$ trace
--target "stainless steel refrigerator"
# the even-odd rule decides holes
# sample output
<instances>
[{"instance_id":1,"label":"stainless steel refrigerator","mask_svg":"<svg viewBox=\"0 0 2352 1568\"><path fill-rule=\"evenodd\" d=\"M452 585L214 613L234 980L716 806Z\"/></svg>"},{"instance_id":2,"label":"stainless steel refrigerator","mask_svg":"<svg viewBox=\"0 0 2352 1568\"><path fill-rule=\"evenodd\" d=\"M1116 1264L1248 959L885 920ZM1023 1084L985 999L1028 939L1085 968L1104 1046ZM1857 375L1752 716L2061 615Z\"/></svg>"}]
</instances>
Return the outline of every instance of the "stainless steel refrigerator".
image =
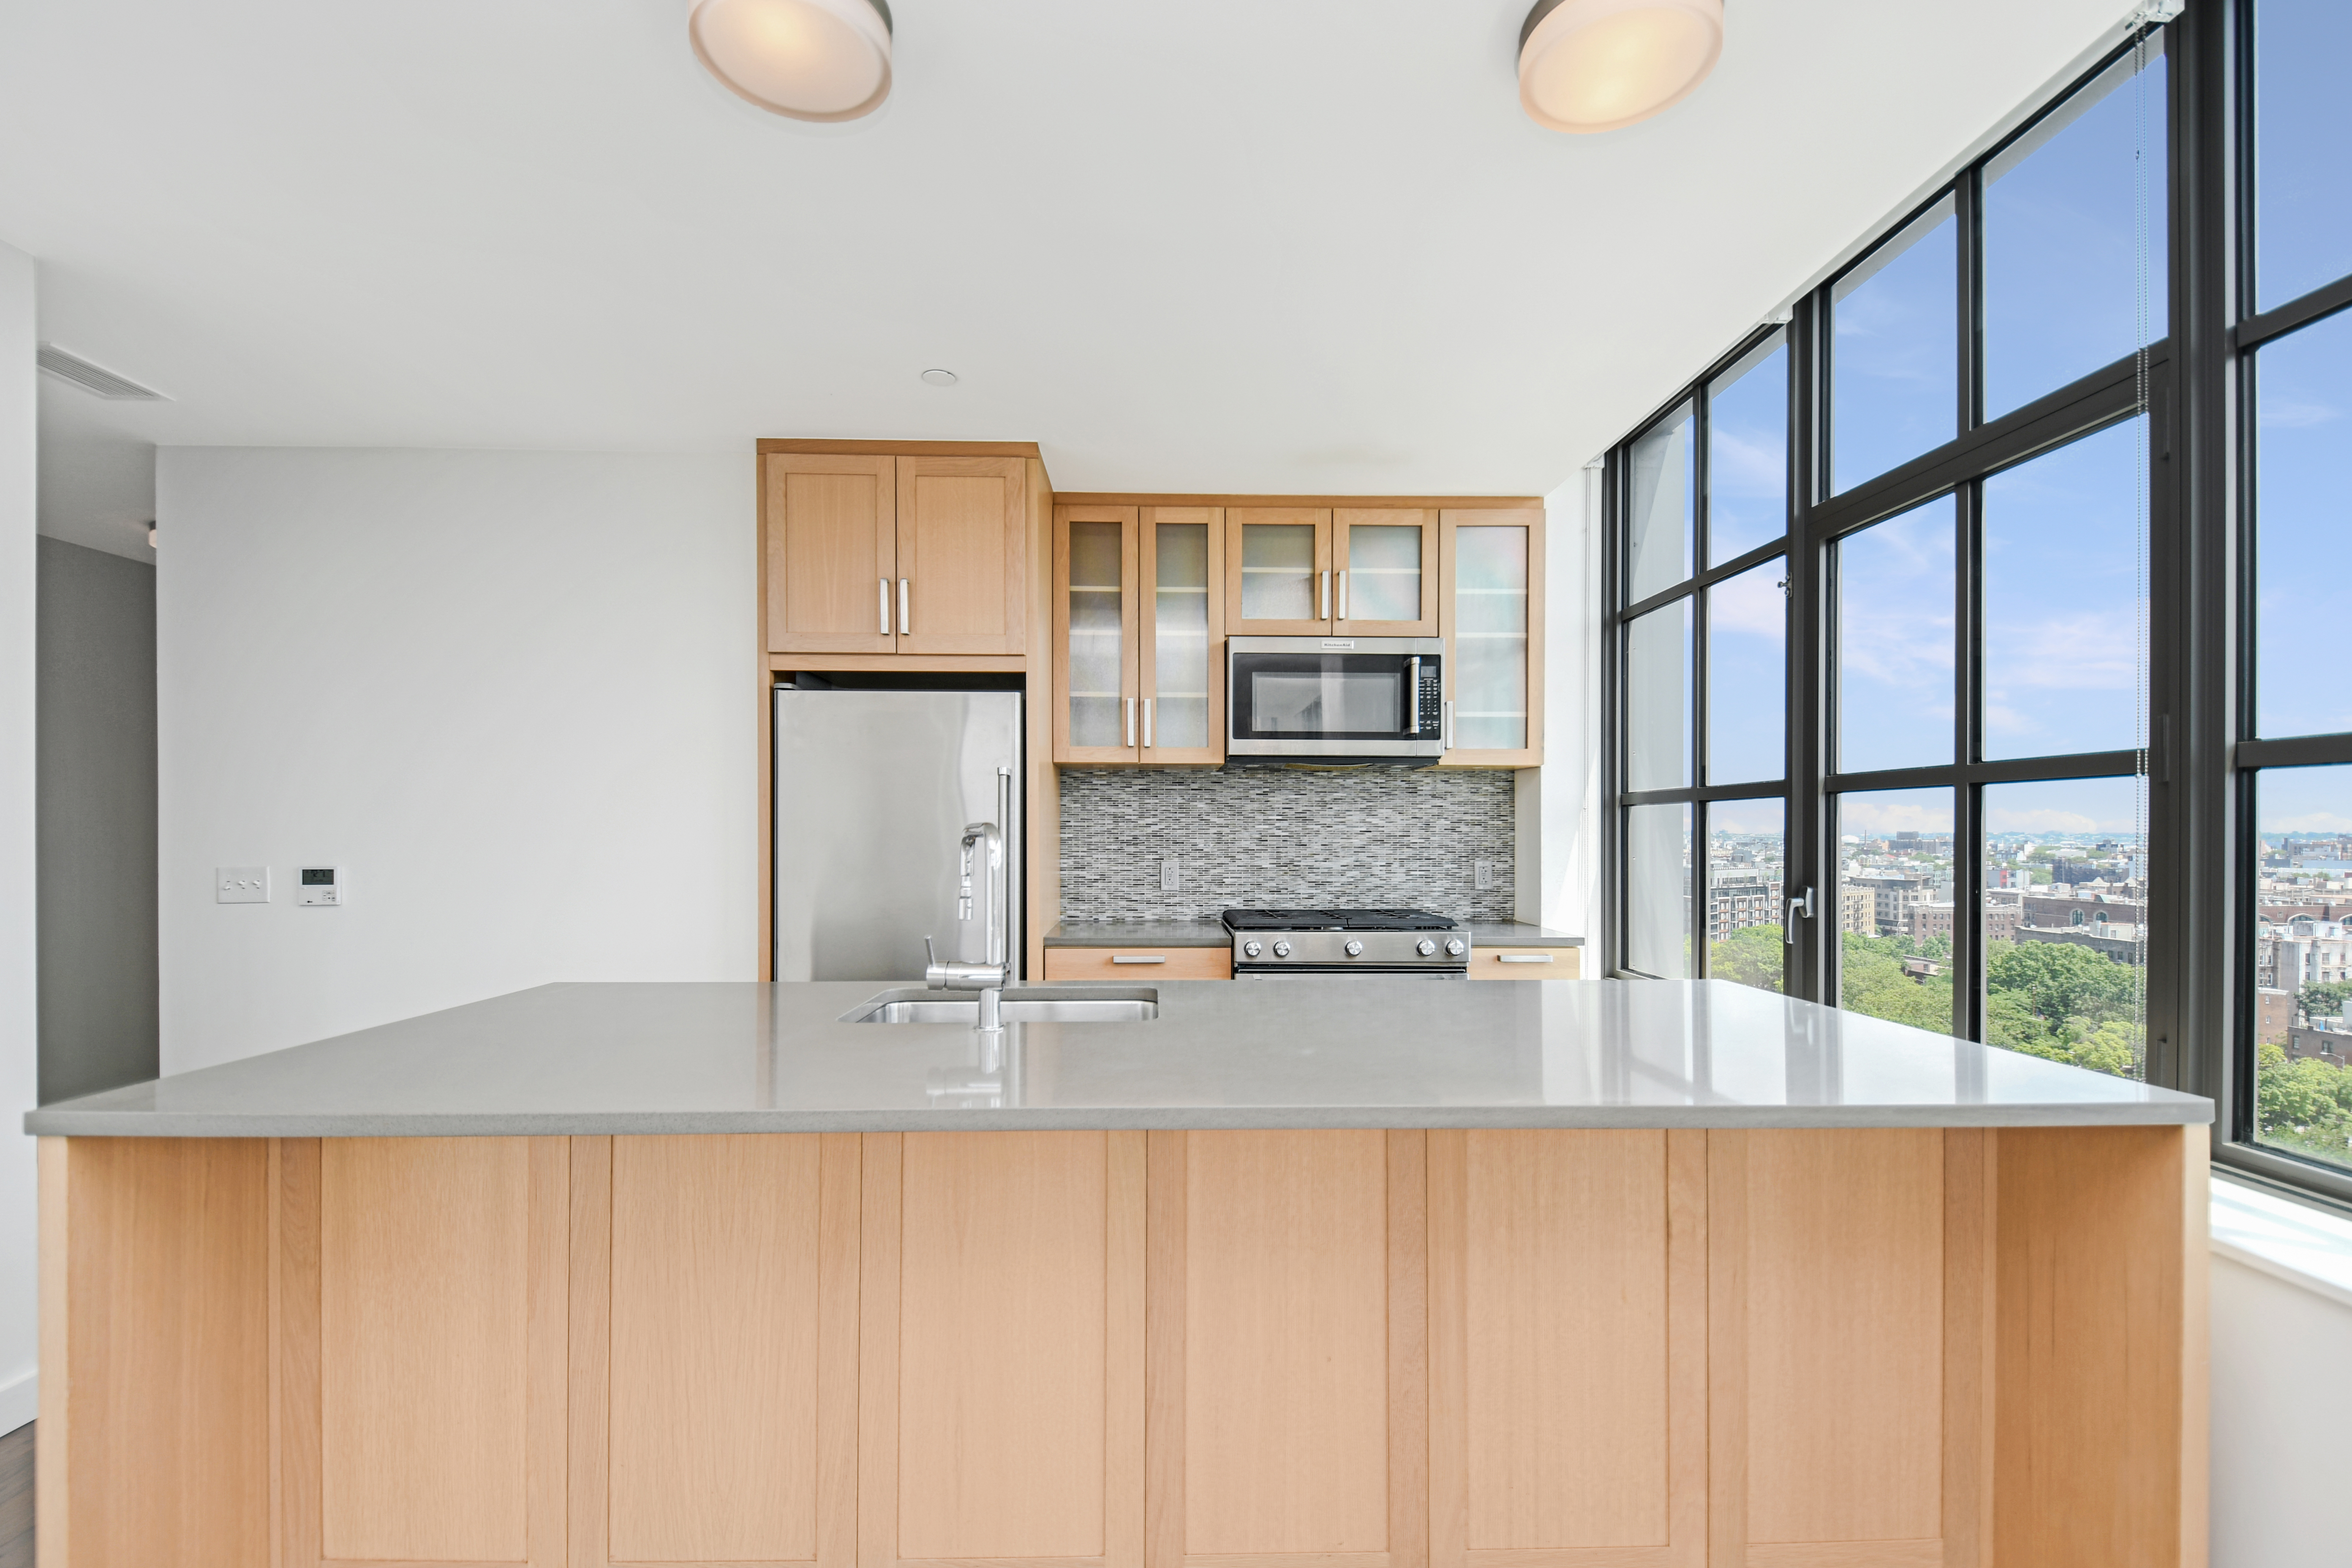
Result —
<instances>
[{"instance_id":1,"label":"stainless steel refrigerator","mask_svg":"<svg viewBox=\"0 0 2352 1568\"><path fill-rule=\"evenodd\" d=\"M1020 973L1023 898L1023 697L1016 691L805 689L780 687L775 690L773 737L773 972L775 980L921 981L926 961L924 937L933 936L941 958L985 961L985 867L975 867L971 919L958 919L960 841L968 824L997 821L1005 840L1010 918L1006 952ZM1000 821L1000 769L1009 770L1003 790L1007 821Z\"/></svg>"}]
</instances>

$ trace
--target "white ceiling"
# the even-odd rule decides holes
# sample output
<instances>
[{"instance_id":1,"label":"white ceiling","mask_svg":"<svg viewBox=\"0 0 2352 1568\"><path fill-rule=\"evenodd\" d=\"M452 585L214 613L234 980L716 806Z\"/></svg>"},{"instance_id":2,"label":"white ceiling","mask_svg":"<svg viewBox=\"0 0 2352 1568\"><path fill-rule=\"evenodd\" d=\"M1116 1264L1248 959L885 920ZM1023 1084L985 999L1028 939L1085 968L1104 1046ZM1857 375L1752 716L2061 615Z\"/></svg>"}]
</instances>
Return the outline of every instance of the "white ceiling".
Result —
<instances>
[{"instance_id":1,"label":"white ceiling","mask_svg":"<svg viewBox=\"0 0 2352 1568\"><path fill-rule=\"evenodd\" d=\"M846 126L809 127L760 113L707 79L685 43L684 0L409 0L385 6L284 0L14 0L0 8L0 236L41 259L43 337L171 394L169 405L108 405L47 384L54 434L95 461L152 443L740 449L761 435L1038 439L1060 489L1529 493L1549 490L2106 36L2129 0L1730 0L1723 62L1701 91L1658 121L1593 138L1541 131L1517 106L1511 58L1526 0L898 0L895 93L878 115ZM917 381L932 365L963 377L947 391Z\"/></svg>"}]
</instances>

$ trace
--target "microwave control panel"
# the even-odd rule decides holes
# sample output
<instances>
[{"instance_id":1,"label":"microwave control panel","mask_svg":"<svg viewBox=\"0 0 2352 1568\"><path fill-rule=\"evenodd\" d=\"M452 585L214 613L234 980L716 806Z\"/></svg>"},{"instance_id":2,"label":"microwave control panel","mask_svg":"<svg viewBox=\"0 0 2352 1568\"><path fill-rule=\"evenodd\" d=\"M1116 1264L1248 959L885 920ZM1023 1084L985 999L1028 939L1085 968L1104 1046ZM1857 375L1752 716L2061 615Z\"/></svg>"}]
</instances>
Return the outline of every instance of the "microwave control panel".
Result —
<instances>
[{"instance_id":1,"label":"microwave control panel","mask_svg":"<svg viewBox=\"0 0 2352 1568\"><path fill-rule=\"evenodd\" d=\"M1443 711L1443 683L1441 661L1433 658L1420 660L1419 688L1414 711L1417 723L1411 732L1416 734L1435 732L1440 729Z\"/></svg>"}]
</instances>

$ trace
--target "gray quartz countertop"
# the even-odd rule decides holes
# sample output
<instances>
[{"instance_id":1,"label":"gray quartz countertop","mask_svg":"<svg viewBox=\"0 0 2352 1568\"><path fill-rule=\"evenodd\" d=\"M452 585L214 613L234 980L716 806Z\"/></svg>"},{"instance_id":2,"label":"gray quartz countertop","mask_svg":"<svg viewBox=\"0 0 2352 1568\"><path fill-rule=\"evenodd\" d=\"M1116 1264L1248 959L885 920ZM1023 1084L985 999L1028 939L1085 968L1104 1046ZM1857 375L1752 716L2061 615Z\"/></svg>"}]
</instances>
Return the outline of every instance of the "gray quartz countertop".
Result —
<instances>
[{"instance_id":1,"label":"gray quartz countertop","mask_svg":"<svg viewBox=\"0 0 2352 1568\"><path fill-rule=\"evenodd\" d=\"M1229 947L1232 936L1220 922L1212 921L1101 921L1056 923L1045 935L1043 945L1090 948L1133 947ZM1471 938L1475 947L1534 946L1580 947L1583 938L1518 922L1470 922Z\"/></svg>"},{"instance_id":2,"label":"gray quartz countertop","mask_svg":"<svg viewBox=\"0 0 2352 1568\"><path fill-rule=\"evenodd\" d=\"M1093 995L1156 994L1159 1016L1150 1022L1016 1025L1006 1030L1006 1063L984 1075L974 1034L961 1025L861 1025L840 1019L889 986L868 983L556 984L37 1110L25 1118L31 1133L94 1136L306 1136L681 1133L1018 1129L1489 1127L1760 1127L2204 1124L2212 1106L2199 1099L1719 982L1611 981L1444 982L1416 977L1349 976L1056 989Z\"/></svg>"}]
</instances>

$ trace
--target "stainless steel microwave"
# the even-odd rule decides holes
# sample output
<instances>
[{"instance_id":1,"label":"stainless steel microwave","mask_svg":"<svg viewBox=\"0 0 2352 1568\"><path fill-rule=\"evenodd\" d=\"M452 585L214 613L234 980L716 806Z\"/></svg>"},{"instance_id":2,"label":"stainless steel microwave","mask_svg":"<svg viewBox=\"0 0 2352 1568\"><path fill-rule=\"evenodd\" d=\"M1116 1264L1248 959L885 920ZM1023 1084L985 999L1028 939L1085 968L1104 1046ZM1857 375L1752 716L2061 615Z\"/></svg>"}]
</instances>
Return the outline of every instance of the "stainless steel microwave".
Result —
<instances>
[{"instance_id":1,"label":"stainless steel microwave","mask_svg":"<svg viewBox=\"0 0 2352 1568\"><path fill-rule=\"evenodd\" d=\"M1332 765L1364 763L1422 765L1436 763L1444 752L1444 641L1434 637L1236 637L1228 638L1227 754L1230 760L1290 759Z\"/></svg>"}]
</instances>

